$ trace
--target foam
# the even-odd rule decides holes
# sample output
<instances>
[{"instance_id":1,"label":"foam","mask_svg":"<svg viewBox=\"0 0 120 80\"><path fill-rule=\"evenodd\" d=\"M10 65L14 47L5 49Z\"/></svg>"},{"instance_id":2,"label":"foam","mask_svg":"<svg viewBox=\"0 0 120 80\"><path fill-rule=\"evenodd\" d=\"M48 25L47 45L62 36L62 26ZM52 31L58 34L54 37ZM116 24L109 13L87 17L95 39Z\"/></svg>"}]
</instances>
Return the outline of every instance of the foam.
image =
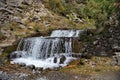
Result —
<instances>
[{"instance_id":1,"label":"foam","mask_svg":"<svg viewBox=\"0 0 120 80\"><path fill-rule=\"evenodd\" d=\"M29 58L17 58L12 60L11 63L14 64L19 63L17 64L22 64L23 63L27 65L34 65L36 67L43 67L43 69L49 68L52 69L56 68L61 66L62 67L66 66L66 64L67 66L70 61L76 59L72 57L66 57L66 59L64 63L63 64L59 64L59 61L56 63L53 62L54 57L48 58L44 60L40 59L35 59L31 57L27 57Z\"/></svg>"}]
</instances>

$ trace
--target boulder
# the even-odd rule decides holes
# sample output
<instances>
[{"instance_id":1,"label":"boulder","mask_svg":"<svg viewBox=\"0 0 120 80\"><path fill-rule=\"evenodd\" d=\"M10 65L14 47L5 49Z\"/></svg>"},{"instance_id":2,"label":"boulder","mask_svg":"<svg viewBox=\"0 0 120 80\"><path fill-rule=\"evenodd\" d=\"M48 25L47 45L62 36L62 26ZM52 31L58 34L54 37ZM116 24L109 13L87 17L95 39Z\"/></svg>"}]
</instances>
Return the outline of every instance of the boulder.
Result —
<instances>
[{"instance_id":1,"label":"boulder","mask_svg":"<svg viewBox=\"0 0 120 80\"><path fill-rule=\"evenodd\" d=\"M64 63L66 59L67 58L63 55L60 56L60 60L59 64L64 64Z\"/></svg>"},{"instance_id":2,"label":"boulder","mask_svg":"<svg viewBox=\"0 0 120 80\"><path fill-rule=\"evenodd\" d=\"M57 57L54 58L54 63L57 63Z\"/></svg>"},{"instance_id":3,"label":"boulder","mask_svg":"<svg viewBox=\"0 0 120 80\"><path fill-rule=\"evenodd\" d=\"M25 66L32 70L36 68L35 67L34 65L29 65Z\"/></svg>"},{"instance_id":4,"label":"boulder","mask_svg":"<svg viewBox=\"0 0 120 80\"><path fill-rule=\"evenodd\" d=\"M11 53L9 57L10 57L10 59L18 58L22 57L22 54L25 54L21 51L15 51Z\"/></svg>"}]
</instances>

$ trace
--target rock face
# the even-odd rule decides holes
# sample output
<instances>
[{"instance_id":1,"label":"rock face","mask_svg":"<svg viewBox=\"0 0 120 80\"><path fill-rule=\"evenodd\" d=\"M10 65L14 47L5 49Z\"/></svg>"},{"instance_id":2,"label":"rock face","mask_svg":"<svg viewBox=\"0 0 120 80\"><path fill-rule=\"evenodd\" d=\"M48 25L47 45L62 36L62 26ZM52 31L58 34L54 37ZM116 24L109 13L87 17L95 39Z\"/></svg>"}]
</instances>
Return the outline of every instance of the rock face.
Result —
<instances>
[{"instance_id":1,"label":"rock face","mask_svg":"<svg viewBox=\"0 0 120 80\"><path fill-rule=\"evenodd\" d=\"M106 28L102 33L101 35L92 35L95 36L95 40L86 47L86 52L89 53L96 55L103 56L111 56L115 53L113 52L117 52L120 51L120 35L119 37L120 33L120 26L108 26L110 27L106 27Z\"/></svg>"}]
</instances>

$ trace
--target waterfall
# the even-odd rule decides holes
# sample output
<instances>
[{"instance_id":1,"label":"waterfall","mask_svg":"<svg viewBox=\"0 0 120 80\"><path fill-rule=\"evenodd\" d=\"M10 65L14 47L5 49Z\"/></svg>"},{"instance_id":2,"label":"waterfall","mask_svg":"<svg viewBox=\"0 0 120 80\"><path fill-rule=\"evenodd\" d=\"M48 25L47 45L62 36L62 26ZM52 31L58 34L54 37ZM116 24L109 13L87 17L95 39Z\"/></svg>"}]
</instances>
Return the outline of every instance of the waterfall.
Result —
<instances>
[{"instance_id":1,"label":"waterfall","mask_svg":"<svg viewBox=\"0 0 120 80\"><path fill-rule=\"evenodd\" d=\"M53 57L55 55L53 54L68 53L72 53L72 47L71 40L73 39L69 38L71 39L67 38L49 38L39 37L36 37L32 38L28 38L23 40L23 39L21 40L18 46L17 51L22 51L26 53L23 53L27 55L26 56L22 55L24 54L20 55L25 57L27 56L32 57L39 59L45 59L49 57L49 56Z\"/></svg>"},{"instance_id":2,"label":"waterfall","mask_svg":"<svg viewBox=\"0 0 120 80\"><path fill-rule=\"evenodd\" d=\"M68 55L74 52L71 51L73 51L72 48L73 50L72 41L73 37L79 37L79 34L83 31L77 30L56 30L54 31L53 31L50 37L38 37L26 38L22 39L18 45L18 47L16 51L12 53L11 53L10 57L12 58L12 63L20 63L18 64L25 63L27 65L35 65L36 67L51 68L56 67L63 66L67 65L70 60L74 59L76 59L70 56L67 56L68 53ZM62 61L63 60L65 61Z\"/></svg>"}]
</instances>

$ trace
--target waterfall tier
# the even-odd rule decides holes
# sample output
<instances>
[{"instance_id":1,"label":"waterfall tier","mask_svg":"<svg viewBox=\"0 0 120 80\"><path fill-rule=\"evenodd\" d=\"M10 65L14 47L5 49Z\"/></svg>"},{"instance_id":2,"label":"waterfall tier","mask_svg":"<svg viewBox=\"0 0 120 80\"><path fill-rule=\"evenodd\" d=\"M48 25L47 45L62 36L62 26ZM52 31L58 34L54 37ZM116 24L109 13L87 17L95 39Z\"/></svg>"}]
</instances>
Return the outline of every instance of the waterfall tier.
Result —
<instances>
[{"instance_id":1,"label":"waterfall tier","mask_svg":"<svg viewBox=\"0 0 120 80\"><path fill-rule=\"evenodd\" d=\"M45 59L49 57L52 57L57 54L64 53L72 53L72 39L70 38L49 38L39 37L35 37L33 38L29 38L21 40L21 41L18 46L17 51L19 51L17 54L19 55L20 53L22 57L26 57L30 56L28 57L33 57L37 59ZM20 52L22 51L23 53Z\"/></svg>"},{"instance_id":2,"label":"waterfall tier","mask_svg":"<svg viewBox=\"0 0 120 80\"><path fill-rule=\"evenodd\" d=\"M54 30L51 35L50 37L79 37L81 33L85 32L83 31L85 30Z\"/></svg>"}]
</instances>

